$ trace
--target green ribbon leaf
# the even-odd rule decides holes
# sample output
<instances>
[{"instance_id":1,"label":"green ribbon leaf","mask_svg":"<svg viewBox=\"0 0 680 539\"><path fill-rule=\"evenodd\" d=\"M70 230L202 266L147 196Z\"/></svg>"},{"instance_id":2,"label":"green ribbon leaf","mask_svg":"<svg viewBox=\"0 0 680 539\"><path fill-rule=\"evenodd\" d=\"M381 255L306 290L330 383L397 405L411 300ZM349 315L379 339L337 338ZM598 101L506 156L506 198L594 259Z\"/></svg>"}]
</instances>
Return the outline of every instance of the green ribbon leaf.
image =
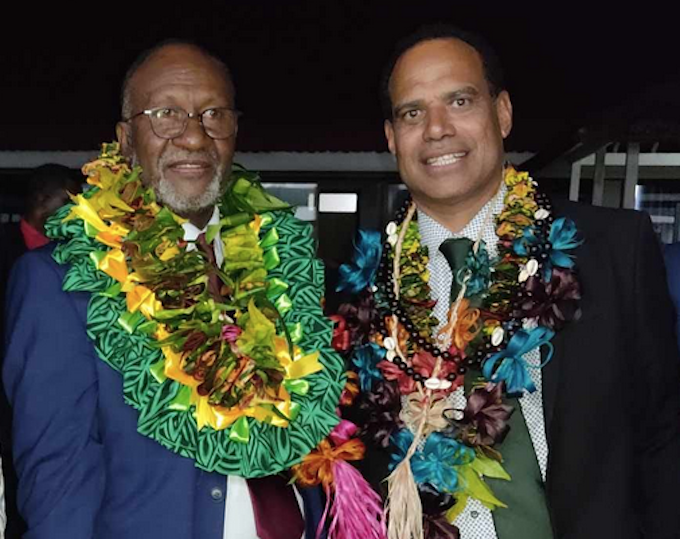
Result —
<instances>
[{"instance_id":1,"label":"green ribbon leaf","mask_svg":"<svg viewBox=\"0 0 680 539\"><path fill-rule=\"evenodd\" d=\"M476 459L472 461L471 466L479 475L502 480L510 481L511 479L510 475L504 469L500 462L496 461L481 453L477 453Z\"/></svg>"},{"instance_id":2,"label":"green ribbon leaf","mask_svg":"<svg viewBox=\"0 0 680 539\"><path fill-rule=\"evenodd\" d=\"M281 294L288 290L289 286L286 282L278 278L273 278L269 280L267 295L270 300L273 300Z\"/></svg>"},{"instance_id":3,"label":"green ribbon leaf","mask_svg":"<svg viewBox=\"0 0 680 539\"><path fill-rule=\"evenodd\" d=\"M272 227L266 235L260 241L260 247L264 250L271 248L278 243L279 239L279 235L276 227Z\"/></svg>"},{"instance_id":4,"label":"green ribbon leaf","mask_svg":"<svg viewBox=\"0 0 680 539\"><path fill-rule=\"evenodd\" d=\"M280 257L276 247L272 247L271 249L264 254L264 263L265 267L269 272L280 265Z\"/></svg>"},{"instance_id":5,"label":"green ribbon leaf","mask_svg":"<svg viewBox=\"0 0 680 539\"><path fill-rule=\"evenodd\" d=\"M158 328L158 324L152 320L146 320L137 327L137 331L146 335L153 336L156 332Z\"/></svg>"},{"instance_id":6,"label":"green ribbon leaf","mask_svg":"<svg viewBox=\"0 0 680 539\"><path fill-rule=\"evenodd\" d=\"M164 382L167 378L164 372L165 368L165 357L149 367L150 372L154 378L159 384Z\"/></svg>"},{"instance_id":7,"label":"green ribbon leaf","mask_svg":"<svg viewBox=\"0 0 680 539\"><path fill-rule=\"evenodd\" d=\"M290 393L302 396L305 396L309 392L310 386L309 382L303 379L297 379L295 380L285 380L284 385L285 389Z\"/></svg>"},{"instance_id":8,"label":"green ribbon leaf","mask_svg":"<svg viewBox=\"0 0 680 539\"><path fill-rule=\"evenodd\" d=\"M275 305L277 309L281 316L285 315L288 312L292 309L293 305L292 300L285 293L276 300Z\"/></svg>"},{"instance_id":9,"label":"green ribbon leaf","mask_svg":"<svg viewBox=\"0 0 680 539\"><path fill-rule=\"evenodd\" d=\"M99 232L100 231L88 222L84 220L84 230L87 236L91 237L93 238L97 236Z\"/></svg>"},{"instance_id":10,"label":"green ribbon leaf","mask_svg":"<svg viewBox=\"0 0 680 539\"><path fill-rule=\"evenodd\" d=\"M455 467L463 481L464 491L469 496L478 500L487 507L492 510L498 507L508 508L506 504L496 498L490 488L480 477L470 464Z\"/></svg>"},{"instance_id":11,"label":"green ribbon leaf","mask_svg":"<svg viewBox=\"0 0 680 539\"><path fill-rule=\"evenodd\" d=\"M220 224L215 224L217 225L210 225L207 227L206 236L206 240L209 244L213 244L212 243L216 237L220 234L221 228L222 228Z\"/></svg>"},{"instance_id":12,"label":"green ribbon leaf","mask_svg":"<svg viewBox=\"0 0 680 539\"><path fill-rule=\"evenodd\" d=\"M189 411L191 404L191 387L182 385L177 395L169 405L168 408L175 411Z\"/></svg>"},{"instance_id":13,"label":"green ribbon leaf","mask_svg":"<svg viewBox=\"0 0 680 539\"><path fill-rule=\"evenodd\" d=\"M298 322L294 324L287 324L288 334L290 336L290 340L294 343L297 344L303 339L304 335L304 331L303 326L301 322Z\"/></svg>"},{"instance_id":14,"label":"green ribbon leaf","mask_svg":"<svg viewBox=\"0 0 680 539\"><path fill-rule=\"evenodd\" d=\"M131 313L129 311L125 311L118 319L118 324L125 329L128 333L132 334L137 328L145 319L143 315L138 311Z\"/></svg>"},{"instance_id":15,"label":"green ribbon leaf","mask_svg":"<svg viewBox=\"0 0 680 539\"><path fill-rule=\"evenodd\" d=\"M93 251L89 254L91 260L92 260L96 267L98 267L102 260L103 260L107 253L103 251L97 250Z\"/></svg>"},{"instance_id":16,"label":"green ribbon leaf","mask_svg":"<svg viewBox=\"0 0 680 539\"><path fill-rule=\"evenodd\" d=\"M265 212L267 213L263 213L260 215L261 219L261 225L262 227L266 227L270 225L274 221L274 217L273 216L270 212Z\"/></svg>"},{"instance_id":17,"label":"green ribbon leaf","mask_svg":"<svg viewBox=\"0 0 680 539\"><path fill-rule=\"evenodd\" d=\"M101 295L109 298L113 298L117 297L120 293L122 288L122 284L118 282L117 282L99 294Z\"/></svg>"},{"instance_id":18,"label":"green ribbon leaf","mask_svg":"<svg viewBox=\"0 0 680 539\"><path fill-rule=\"evenodd\" d=\"M233 441L245 444L249 443L250 437L250 431L248 421L245 416L241 416L232 426L229 436L229 439Z\"/></svg>"}]
</instances>

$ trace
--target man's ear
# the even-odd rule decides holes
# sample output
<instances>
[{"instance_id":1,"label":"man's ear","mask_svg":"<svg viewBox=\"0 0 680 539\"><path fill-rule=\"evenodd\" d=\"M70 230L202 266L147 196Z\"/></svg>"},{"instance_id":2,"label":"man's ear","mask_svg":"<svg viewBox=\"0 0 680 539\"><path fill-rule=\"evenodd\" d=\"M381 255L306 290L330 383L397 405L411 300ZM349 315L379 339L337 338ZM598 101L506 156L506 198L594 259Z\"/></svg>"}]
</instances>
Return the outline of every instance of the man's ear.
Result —
<instances>
[{"instance_id":1,"label":"man's ear","mask_svg":"<svg viewBox=\"0 0 680 539\"><path fill-rule=\"evenodd\" d=\"M384 131L387 141L389 150L392 154L396 156L396 145L395 141L394 128L392 122L389 120L384 120Z\"/></svg>"},{"instance_id":2,"label":"man's ear","mask_svg":"<svg viewBox=\"0 0 680 539\"><path fill-rule=\"evenodd\" d=\"M117 122L115 130L117 139L120 145L121 150L121 154L127 158L131 157L132 151L132 143L131 136L129 132L129 125L125 122Z\"/></svg>"},{"instance_id":3,"label":"man's ear","mask_svg":"<svg viewBox=\"0 0 680 539\"><path fill-rule=\"evenodd\" d=\"M513 115L512 104L508 92L504 90L498 96L495 103L497 116L502 136L503 139L507 138L511 131L513 122Z\"/></svg>"}]
</instances>

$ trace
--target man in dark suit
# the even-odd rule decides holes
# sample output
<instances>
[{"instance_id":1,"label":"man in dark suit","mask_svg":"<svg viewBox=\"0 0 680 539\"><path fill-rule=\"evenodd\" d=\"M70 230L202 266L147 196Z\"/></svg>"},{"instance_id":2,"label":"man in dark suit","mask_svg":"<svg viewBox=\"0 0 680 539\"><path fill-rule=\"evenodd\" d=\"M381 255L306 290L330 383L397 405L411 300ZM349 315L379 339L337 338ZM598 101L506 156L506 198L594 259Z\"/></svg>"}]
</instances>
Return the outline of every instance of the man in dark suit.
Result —
<instances>
[{"instance_id":1,"label":"man in dark suit","mask_svg":"<svg viewBox=\"0 0 680 539\"><path fill-rule=\"evenodd\" d=\"M14 412L14 450L19 482L19 507L28 524L27 539L139 539L211 539L236 538L299 539L305 526L309 537L315 532L322 508L319 492L311 488L297 495L282 476L248 479L200 469L193 458L187 458L184 446L169 449L138 432L139 413L124 394L123 377L106 362L89 335L89 305L99 295L83 291L67 292L61 288L68 266L55 263L52 244L25 255L14 265L8 301L8 342L3 381ZM116 130L124 158L141 166L144 185L153 189L155 200L188 220L179 225L184 232L177 250L198 239L208 226L220 222L218 204L231 170L237 128L233 84L225 64L196 45L171 41L144 53L131 67L123 85L122 118ZM195 424L189 437L203 453L207 427L198 435ZM149 191L143 197L150 205L144 227L150 225L158 211ZM144 345L140 352L142 360L153 356L153 347ZM225 457L210 453L211 465ZM223 243L216 240L213 259ZM103 173L110 179L116 174L107 168ZM191 406L184 417L190 422ZM214 323L228 320L225 314ZM267 504L256 506L256 498ZM143 204L136 198L130 204Z\"/></svg>"},{"instance_id":2,"label":"man in dark suit","mask_svg":"<svg viewBox=\"0 0 680 539\"><path fill-rule=\"evenodd\" d=\"M58 208L67 202L69 193L76 194L81 191L81 183L77 174L66 166L55 164L47 164L36 168L28 176L25 209L19 221L0 224L0 305L5 306L6 290L11 268L19 257L27 251L46 245L48 241L44 234L44 225L47 218ZM5 494L7 509L7 528L5 534L7 539L18 539L25 529L16 507L16 477L12 463L11 442L11 413L3 390L0 396L0 417L1 433L0 444L2 448L3 470L6 480ZM4 308L0 312L0 343L4 343L4 329L5 325Z\"/></svg>"},{"instance_id":3,"label":"man in dark suit","mask_svg":"<svg viewBox=\"0 0 680 539\"><path fill-rule=\"evenodd\" d=\"M411 504L399 526L421 506L425 537L473 539L631 539L680 537L680 516L675 503L680 480L680 366L673 333L673 319L661 255L647 214L555 202L532 195L533 183L524 183L524 191L514 190L518 176L504 170L503 142L512 128L512 107L495 54L481 37L447 27L425 29L399 45L384 79L386 139L415 205L420 245L428 246L429 296L437 301L433 313L442 327L453 301L465 313L484 318L486 326L469 341L445 354L424 336L422 306L392 292L392 280L382 289L380 274L392 272L392 258L382 265L373 292L386 298L375 305L390 315L376 324L371 345L382 344L380 374L365 367L366 360L353 356L366 380L381 378L379 390L364 394L366 439L372 444L363 470L376 486L394 470L410 459L421 504ZM504 251L510 266L521 258L522 267L497 266L495 271L519 279L515 310L494 319L491 312L506 312L481 300L481 311L463 310L460 297L467 299L475 263L485 264L468 250L463 257L465 273L451 277L452 263L443 245L464 237L492 258ZM500 372L508 366L525 375L524 384L514 390L513 416L490 394L485 396L488 415L482 418L481 392L475 393L477 410L471 408L470 372L477 367L491 383L504 379L506 391L516 380ZM570 258L554 259L562 267L535 290L525 283L538 284L549 257L561 248L554 224L567 226L568 219L576 225L578 240L569 235ZM493 452L480 449L484 445L499 450L512 481L493 481L504 474L479 466L467 476L461 473L472 457L485 466ZM494 225L514 214L505 231L527 221L535 227L514 242L498 244L502 231ZM390 480L390 517L411 494L399 489L408 482L400 472ZM549 337L513 355L508 350L537 327L550 324ZM536 244L540 225L548 220L553 223L550 236ZM389 244L401 242L396 226L387 228ZM506 506L496 503L477 480L482 479ZM520 200L529 210L518 215L509 205ZM536 294L547 294L547 302L537 311ZM390 327L399 321L401 330L390 334ZM580 299L580 320L574 303ZM507 360L493 362L494 353ZM454 449L443 461L446 447ZM389 396L399 390L402 398Z\"/></svg>"}]
</instances>

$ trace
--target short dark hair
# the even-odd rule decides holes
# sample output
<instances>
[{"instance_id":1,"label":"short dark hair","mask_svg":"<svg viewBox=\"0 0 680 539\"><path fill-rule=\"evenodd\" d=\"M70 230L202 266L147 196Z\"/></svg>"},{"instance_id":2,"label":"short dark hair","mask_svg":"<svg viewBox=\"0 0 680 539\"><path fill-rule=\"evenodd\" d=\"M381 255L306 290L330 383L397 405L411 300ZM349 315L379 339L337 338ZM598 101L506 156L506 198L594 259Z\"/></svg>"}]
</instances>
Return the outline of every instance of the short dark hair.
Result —
<instances>
[{"instance_id":1,"label":"short dark hair","mask_svg":"<svg viewBox=\"0 0 680 539\"><path fill-rule=\"evenodd\" d=\"M29 212L44 202L44 200L61 191L69 191L73 192L77 186L79 192L82 181L82 175L80 172L58 164L44 164L34 169L29 175L27 181L26 211Z\"/></svg>"},{"instance_id":2,"label":"short dark hair","mask_svg":"<svg viewBox=\"0 0 680 539\"><path fill-rule=\"evenodd\" d=\"M126 72L121 87L120 100L121 114L124 119L133 113L130 109L130 84L132 79L141 66L154 55L163 48L170 46L188 46L196 49L216 64L223 74L230 88L233 97L235 100L235 91L232 76L230 71L224 62L216 55L201 45L189 40L173 38L168 38L141 52L132 63Z\"/></svg>"},{"instance_id":3,"label":"short dark hair","mask_svg":"<svg viewBox=\"0 0 680 539\"><path fill-rule=\"evenodd\" d=\"M485 78L488 84L491 97L497 97L505 88L503 69L498 56L488 41L480 35L449 24L440 23L421 27L412 34L399 41L395 47L382 75L380 87L382 108L385 119L392 120L392 104L389 92L389 85L392 74L398 60L408 51L415 46L423 42L440 39L456 39L469 45L481 56Z\"/></svg>"}]
</instances>

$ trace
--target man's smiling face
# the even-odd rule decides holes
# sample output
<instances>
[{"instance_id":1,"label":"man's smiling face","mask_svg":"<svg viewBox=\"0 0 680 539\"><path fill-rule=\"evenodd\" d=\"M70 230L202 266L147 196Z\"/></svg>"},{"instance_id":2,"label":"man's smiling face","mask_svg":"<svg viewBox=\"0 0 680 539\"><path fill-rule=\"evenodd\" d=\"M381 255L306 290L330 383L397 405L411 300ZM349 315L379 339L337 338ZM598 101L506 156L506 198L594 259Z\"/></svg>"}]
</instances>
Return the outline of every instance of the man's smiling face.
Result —
<instances>
[{"instance_id":1,"label":"man's smiling face","mask_svg":"<svg viewBox=\"0 0 680 539\"><path fill-rule=\"evenodd\" d=\"M223 184L230 169L235 148L235 135L223 140L214 140L207 135L198 119L190 119L183 134L170 140L158 137L153 131L148 117L140 115L127 122L118 123L117 132L124 152L133 162L142 166L144 183L153 187L159 200L181 215L191 218L197 215L212 213L212 208L221 193ZM133 115L145 109L166 108L181 108L188 112L199 113L207 109L219 107L233 108L233 88L225 73L215 61L193 47L184 45L169 45L156 52L140 66L130 82L130 100Z\"/></svg>"},{"instance_id":2,"label":"man's smiling face","mask_svg":"<svg viewBox=\"0 0 680 539\"><path fill-rule=\"evenodd\" d=\"M482 58L473 47L457 39L434 39L419 43L404 53L397 62L392 73L389 86L393 115L392 121L385 121L385 131L390 151L396 156L401 177L417 203L428 213L435 208L465 204L480 208L493 196L500 182L504 157L503 140L509 133L512 125L512 111L508 94L503 91L496 97L492 96L485 76Z\"/></svg>"}]
</instances>

